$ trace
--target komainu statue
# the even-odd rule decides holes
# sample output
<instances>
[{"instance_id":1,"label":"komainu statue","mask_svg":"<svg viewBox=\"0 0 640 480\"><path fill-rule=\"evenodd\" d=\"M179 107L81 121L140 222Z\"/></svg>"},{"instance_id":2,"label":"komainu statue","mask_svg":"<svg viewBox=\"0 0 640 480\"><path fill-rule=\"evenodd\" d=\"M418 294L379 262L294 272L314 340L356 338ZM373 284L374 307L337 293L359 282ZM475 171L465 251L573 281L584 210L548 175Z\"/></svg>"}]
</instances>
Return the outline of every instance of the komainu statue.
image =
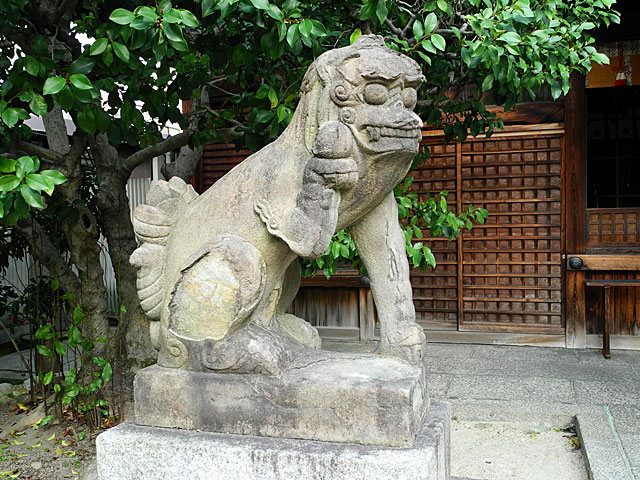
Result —
<instances>
[{"instance_id":1,"label":"komainu statue","mask_svg":"<svg viewBox=\"0 0 640 480\"><path fill-rule=\"evenodd\" d=\"M404 178L419 147L422 121L413 111L417 98L416 89L424 79L416 62L385 47L381 36L362 36L353 45L324 53L311 66L303 79L298 106L289 126L278 139L242 162L200 196L179 178L153 183L145 204L134 211L134 229L141 244L129 261L139 269L137 286L141 303L152 323L152 341L159 350L158 365L197 371L277 374L285 370L298 353L320 346L317 332L306 321L286 313L298 289L300 276L298 257L315 258L324 254L335 231L348 228L368 272L381 326L380 354L416 363L423 359L425 344L424 332L416 323L403 233L399 225L393 187Z\"/></svg>"}]
</instances>

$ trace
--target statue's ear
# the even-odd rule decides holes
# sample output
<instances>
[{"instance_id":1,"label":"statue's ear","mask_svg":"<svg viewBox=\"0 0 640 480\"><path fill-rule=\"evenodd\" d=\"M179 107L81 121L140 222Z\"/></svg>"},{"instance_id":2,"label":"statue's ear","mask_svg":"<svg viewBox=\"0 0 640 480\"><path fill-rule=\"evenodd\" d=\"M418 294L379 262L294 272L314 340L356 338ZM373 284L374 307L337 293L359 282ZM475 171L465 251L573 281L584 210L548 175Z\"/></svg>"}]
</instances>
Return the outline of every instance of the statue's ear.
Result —
<instances>
[{"instance_id":1,"label":"statue's ear","mask_svg":"<svg viewBox=\"0 0 640 480\"><path fill-rule=\"evenodd\" d=\"M336 105L340 106L344 106L349 100L351 96L351 89L349 85L345 83L339 83L331 88L330 93L331 98Z\"/></svg>"}]
</instances>

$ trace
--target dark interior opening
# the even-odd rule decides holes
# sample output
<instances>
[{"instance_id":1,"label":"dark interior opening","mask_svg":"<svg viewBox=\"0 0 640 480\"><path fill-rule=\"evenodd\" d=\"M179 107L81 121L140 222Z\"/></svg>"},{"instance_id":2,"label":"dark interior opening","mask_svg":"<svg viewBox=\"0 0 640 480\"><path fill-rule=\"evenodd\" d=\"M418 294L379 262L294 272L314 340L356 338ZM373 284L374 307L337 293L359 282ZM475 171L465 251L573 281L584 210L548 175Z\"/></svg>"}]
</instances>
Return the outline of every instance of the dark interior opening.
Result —
<instances>
[{"instance_id":1,"label":"dark interior opening","mask_svg":"<svg viewBox=\"0 0 640 480\"><path fill-rule=\"evenodd\" d=\"M640 86L622 86L619 87L587 89L587 208L609 208L640 207Z\"/></svg>"}]
</instances>

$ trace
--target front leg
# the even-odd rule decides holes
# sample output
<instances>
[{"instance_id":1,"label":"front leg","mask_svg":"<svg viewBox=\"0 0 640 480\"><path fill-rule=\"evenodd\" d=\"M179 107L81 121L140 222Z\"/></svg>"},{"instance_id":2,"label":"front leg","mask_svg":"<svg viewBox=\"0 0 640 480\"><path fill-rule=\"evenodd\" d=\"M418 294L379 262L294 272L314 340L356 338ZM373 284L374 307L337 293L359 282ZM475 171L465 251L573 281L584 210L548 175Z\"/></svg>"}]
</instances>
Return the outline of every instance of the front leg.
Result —
<instances>
[{"instance_id":1,"label":"front leg","mask_svg":"<svg viewBox=\"0 0 640 480\"><path fill-rule=\"evenodd\" d=\"M392 191L382 202L350 229L358 251L367 269L380 323L380 354L399 357L415 363L419 362L425 357L426 340L423 330L415 321L415 312L409 275L409 265L407 259L404 234L398 222L398 214L396 201Z\"/></svg>"}]
</instances>

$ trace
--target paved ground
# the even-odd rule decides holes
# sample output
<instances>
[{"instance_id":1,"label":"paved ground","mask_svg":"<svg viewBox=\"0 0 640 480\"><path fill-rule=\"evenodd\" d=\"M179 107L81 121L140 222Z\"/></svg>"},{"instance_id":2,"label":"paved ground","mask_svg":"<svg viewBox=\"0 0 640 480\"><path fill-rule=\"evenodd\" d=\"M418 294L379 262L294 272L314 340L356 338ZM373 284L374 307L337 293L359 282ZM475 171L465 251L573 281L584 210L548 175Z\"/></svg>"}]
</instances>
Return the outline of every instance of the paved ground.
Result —
<instances>
[{"instance_id":1,"label":"paved ground","mask_svg":"<svg viewBox=\"0 0 640 480\"><path fill-rule=\"evenodd\" d=\"M613 351L611 360L606 360L599 351L532 347L517 347L473 345L429 344L429 361L431 395L451 402L454 415L465 421L520 421L529 419L552 424L576 416L594 480L640 480L640 352Z\"/></svg>"}]
</instances>

